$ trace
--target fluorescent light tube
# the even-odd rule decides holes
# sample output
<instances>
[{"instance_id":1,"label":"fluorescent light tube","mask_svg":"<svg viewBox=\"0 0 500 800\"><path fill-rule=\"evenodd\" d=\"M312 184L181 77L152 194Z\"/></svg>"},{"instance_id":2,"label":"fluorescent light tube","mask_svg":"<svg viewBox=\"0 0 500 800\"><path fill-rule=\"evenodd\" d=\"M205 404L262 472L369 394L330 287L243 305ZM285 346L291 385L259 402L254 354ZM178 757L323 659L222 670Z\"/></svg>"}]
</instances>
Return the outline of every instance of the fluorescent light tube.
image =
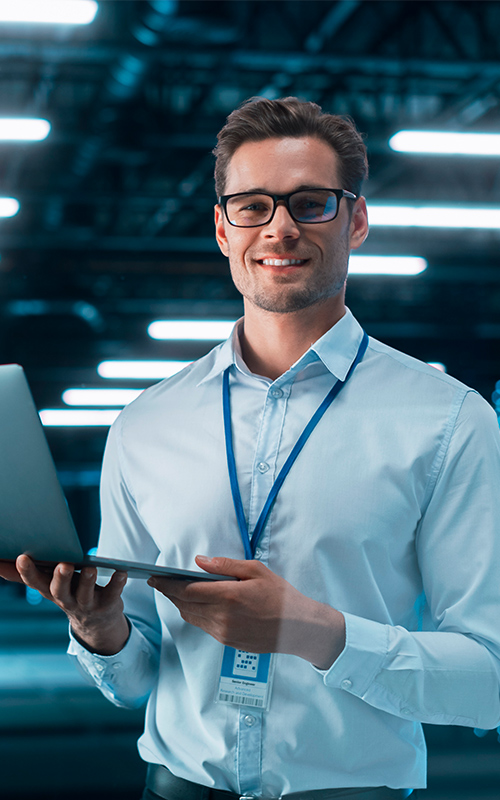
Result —
<instances>
[{"instance_id":1,"label":"fluorescent light tube","mask_svg":"<svg viewBox=\"0 0 500 800\"><path fill-rule=\"evenodd\" d=\"M183 369L191 363L190 361L177 361L172 360L168 361L105 361L100 363L97 368L98 373L102 378L117 379L148 379L155 380L170 377Z\"/></svg>"},{"instance_id":2,"label":"fluorescent light tube","mask_svg":"<svg viewBox=\"0 0 500 800\"><path fill-rule=\"evenodd\" d=\"M429 266L424 258L411 256L389 256L351 256L349 262L349 275L403 275L408 276L420 274Z\"/></svg>"},{"instance_id":3,"label":"fluorescent light tube","mask_svg":"<svg viewBox=\"0 0 500 800\"><path fill-rule=\"evenodd\" d=\"M447 371L446 366L441 362L427 362L428 364L429 365L435 368L444 373L448 372Z\"/></svg>"},{"instance_id":4,"label":"fluorescent light tube","mask_svg":"<svg viewBox=\"0 0 500 800\"><path fill-rule=\"evenodd\" d=\"M389 141L389 145L394 151L403 152L429 154L475 156L500 156L500 134L451 132L419 131L404 130L395 134Z\"/></svg>"},{"instance_id":5,"label":"fluorescent light tube","mask_svg":"<svg viewBox=\"0 0 500 800\"><path fill-rule=\"evenodd\" d=\"M4 198L0 197L0 217L6 218L15 216L19 212L20 204L18 200L13 198Z\"/></svg>"},{"instance_id":6,"label":"fluorescent light tube","mask_svg":"<svg viewBox=\"0 0 500 800\"><path fill-rule=\"evenodd\" d=\"M151 323L148 327L148 333L151 338L165 340L186 340L209 341L223 341L230 335L236 321L218 320L159 320Z\"/></svg>"},{"instance_id":7,"label":"fluorescent light tube","mask_svg":"<svg viewBox=\"0 0 500 800\"><path fill-rule=\"evenodd\" d=\"M500 207L491 207L437 206L390 204L369 204L368 209L368 218L371 226L425 227L444 228L500 229Z\"/></svg>"},{"instance_id":8,"label":"fluorescent light tube","mask_svg":"<svg viewBox=\"0 0 500 800\"><path fill-rule=\"evenodd\" d=\"M0 0L0 22L19 23L75 24L82 25L91 23L95 18L99 5L93 0Z\"/></svg>"},{"instance_id":9,"label":"fluorescent light tube","mask_svg":"<svg viewBox=\"0 0 500 800\"><path fill-rule=\"evenodd\" d=\"M76 406L124 406L136 399L144 389L89 389L71 388L63 392L62 399L67 405Z\"/></svg>"},{"instance_id":10,"label":"fluorescent light tube","mask_svg":"<svg viewBox=\"0 0 500 800\"><path fill-rule=\"evenodd\" d=\"M46 119L26 118L0 118L0 141L42 141L47 137L51 129L50 123Z\"/></svg>"},{"instance_id":11,"label":"fluorescent light tube","mask_svg":"<svg viewBox=\"0 0 500 800\"><path fill-rule=\"evenodd\" d=\"M43 425L53 427L82 427L110 426L120 413L121 409L108 409L104 410L90 409L43 409L39 413Z\"/></svg>"}]
</instances>

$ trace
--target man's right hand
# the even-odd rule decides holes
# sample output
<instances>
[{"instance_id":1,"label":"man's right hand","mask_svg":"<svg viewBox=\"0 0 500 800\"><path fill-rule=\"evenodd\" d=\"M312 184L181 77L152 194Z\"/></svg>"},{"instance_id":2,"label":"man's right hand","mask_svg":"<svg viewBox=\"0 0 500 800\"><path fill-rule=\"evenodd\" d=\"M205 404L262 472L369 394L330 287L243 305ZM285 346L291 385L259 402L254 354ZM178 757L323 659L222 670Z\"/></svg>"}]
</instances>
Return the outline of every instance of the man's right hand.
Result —
<instances>
[{"instance_id":1,"label":"man's right hand","mask_svg":"<svg viewBox=\"0 0 500 800\"><path fill-rule=\"evenodd\" d=\"M129 636L129 624L123 613L123 603L121 595L127 579L126 572L115 572L107 585L103 587L96 584L97 569L93 567L85 567L80 574L74 572L74 566L68 563L59 563L50 574L37 568L32 559L25 555L17 557L15 565L5 562L0 562L0 576L11 581L21 581L28 586L39 591L43 597L53 602L64 611L70 622L73 633L79 642L90 651L102 655L114 655L122 649Z\"/></svg>"}]
</instances>

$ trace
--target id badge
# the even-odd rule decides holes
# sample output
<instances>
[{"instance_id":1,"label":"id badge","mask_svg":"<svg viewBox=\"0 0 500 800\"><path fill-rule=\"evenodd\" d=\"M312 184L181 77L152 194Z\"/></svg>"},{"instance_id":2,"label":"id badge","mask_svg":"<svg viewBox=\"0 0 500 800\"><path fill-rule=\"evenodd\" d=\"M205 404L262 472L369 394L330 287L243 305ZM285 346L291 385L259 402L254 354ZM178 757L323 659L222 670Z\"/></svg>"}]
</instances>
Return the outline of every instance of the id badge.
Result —
<instances>
[{"instance_id":1,"label":"id badge","mask_svg":"<svg viewBox=\"0 0 500 800\"><path fill-rule=\"evenodd\" d=\"M274 664L274 653L257 654L225 646L223 654L217 690L216 702L266 709L269 707Z\"/></svg>"}]
</instances>

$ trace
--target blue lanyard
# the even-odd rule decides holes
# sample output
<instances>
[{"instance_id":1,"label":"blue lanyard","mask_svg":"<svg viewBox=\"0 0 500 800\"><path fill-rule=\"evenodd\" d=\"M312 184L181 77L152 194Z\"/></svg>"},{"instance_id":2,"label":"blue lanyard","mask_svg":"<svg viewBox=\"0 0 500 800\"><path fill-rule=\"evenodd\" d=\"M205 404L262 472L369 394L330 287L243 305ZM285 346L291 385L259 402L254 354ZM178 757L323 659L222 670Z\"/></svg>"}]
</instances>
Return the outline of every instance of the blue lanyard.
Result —
<instances>
[{"instance_id":1,"label":"blue lanyard","mask_svg":"<svg viewBox=\"0 0 500 800\"><path fill-rule=\"evenodd\" d=\"M326 396L302 432L279 473L269 493L254 530L250 538L243 507L237 476L232 437L229 386L229 367L224 371L223 380L223 411L227 461L233 502L245 553L245 558L249 560L254 558L256 549L275 500L282 485L296 459L310 435L328 408L352 375L356 367L362 359L368 344L368 335L365 331L356 356L343 382L338 380Z\"/></svg>"}]
</instances>

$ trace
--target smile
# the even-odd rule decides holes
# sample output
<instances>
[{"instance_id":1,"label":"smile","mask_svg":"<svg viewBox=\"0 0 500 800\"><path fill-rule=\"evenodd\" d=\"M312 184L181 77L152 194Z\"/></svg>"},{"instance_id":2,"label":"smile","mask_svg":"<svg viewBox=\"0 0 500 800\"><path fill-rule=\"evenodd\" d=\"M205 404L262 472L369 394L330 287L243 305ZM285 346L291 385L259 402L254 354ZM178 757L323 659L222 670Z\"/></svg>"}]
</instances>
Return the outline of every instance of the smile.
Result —
<instances>
[{"instance_id":1,"label":"smile","mask_svg":"<svg viewBox=\"0 0 500 800\"><path fill-rule=\"evenodd\" d=\"M293 266L298 266L302 265L306 263L307 259L290 259L286 258L282 259L271 258L261 259L260 261L263 265L268 266L282 267Z\"/></svg>"}]
</instances>

